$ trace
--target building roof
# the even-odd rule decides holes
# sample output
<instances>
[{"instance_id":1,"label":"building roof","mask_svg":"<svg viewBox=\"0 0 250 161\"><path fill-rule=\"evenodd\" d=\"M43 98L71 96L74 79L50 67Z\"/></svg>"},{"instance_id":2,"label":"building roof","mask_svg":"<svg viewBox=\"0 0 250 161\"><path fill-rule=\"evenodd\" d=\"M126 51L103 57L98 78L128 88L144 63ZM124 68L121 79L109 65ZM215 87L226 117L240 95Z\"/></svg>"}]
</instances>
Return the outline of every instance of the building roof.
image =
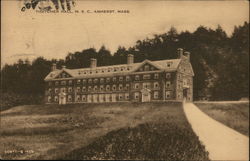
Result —
<instances>
[{"instance_id":1,"label":"building roof","mask_svg":"<svg viewBox=\"0 0 250 161\"><path fill-rule=\"evenodd\" d=\"M68 73L71 77L76 78L80 78L99 77L103 77L115 75L126 75L130 73L132 73L136 71L142 66L147 63L152 65L160 70L170 71L174 71L177 70L178 66L180 63L181 59L171 59L169 60L162 60L156 61L144 60L143 62L130 64L126 64L107 66L102 66L93 68L89 68L69 69L66 68L62 69L56 69L55 71L51 71L45 78L44 80L46 81L55 79L58 75L64 71L64 72Z\"/></svg>"}]
</instances>

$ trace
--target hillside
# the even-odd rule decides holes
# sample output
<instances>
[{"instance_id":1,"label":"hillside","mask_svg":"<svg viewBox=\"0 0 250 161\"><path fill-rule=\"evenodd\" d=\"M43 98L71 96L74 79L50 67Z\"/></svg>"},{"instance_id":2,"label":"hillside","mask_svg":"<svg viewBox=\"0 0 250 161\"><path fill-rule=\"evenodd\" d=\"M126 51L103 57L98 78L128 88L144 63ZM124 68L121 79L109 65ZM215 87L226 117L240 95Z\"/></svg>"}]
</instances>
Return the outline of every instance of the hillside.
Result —
<instances>
[{"instance_id":1,"label":"hillside","mask_svg":"<svg viewBox=\"0 0 250 161\"><path fill-rule=\"evenodd\" d=\"M248 101L244 102L236 101L220 101L216 102L196 102L195 104L204 112L209 116L214 119L220 122L237 131L247 136L249 136L249 103Z\"/></svg>"},{"instance_id":2,"label":"hillside","mask_svg":"<svg viewBox=\"0 0 250 161\"><path fill-rule=\"evenodd\" d=\"M187 121L180 103L169 103L119 103L102 105L98 104L86 105L67 105L63 106L55 105L36 105L18 106L5 111L1 112L1 134L0 143L1 141L0 151L1 159L152 159L181 160L208 160L208 155L203 146L198 140Z\"/></svg>"}]
</instances>

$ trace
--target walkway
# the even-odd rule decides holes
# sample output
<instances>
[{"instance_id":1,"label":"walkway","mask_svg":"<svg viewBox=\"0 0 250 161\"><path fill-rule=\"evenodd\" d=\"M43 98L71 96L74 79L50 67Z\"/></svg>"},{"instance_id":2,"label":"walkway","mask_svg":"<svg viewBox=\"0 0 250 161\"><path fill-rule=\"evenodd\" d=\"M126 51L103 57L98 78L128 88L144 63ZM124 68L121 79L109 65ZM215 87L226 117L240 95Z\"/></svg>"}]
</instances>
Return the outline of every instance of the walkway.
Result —
<instances>
[{"instance_id":1,"label":"walkway","mask_svg":"<svg viewBox=\"0 0 250 161\"><path fill-rule=\"evenodd\" d=\"M200 110L192 103L185 103L184 106L184 111L188 120L197 136L199 136L200 141L205 145L206 149L209 153L209 158L212 160L249 160L249 137L243 135L234 130L215 120L211 118Z\"/></svg>"}]
</instances>

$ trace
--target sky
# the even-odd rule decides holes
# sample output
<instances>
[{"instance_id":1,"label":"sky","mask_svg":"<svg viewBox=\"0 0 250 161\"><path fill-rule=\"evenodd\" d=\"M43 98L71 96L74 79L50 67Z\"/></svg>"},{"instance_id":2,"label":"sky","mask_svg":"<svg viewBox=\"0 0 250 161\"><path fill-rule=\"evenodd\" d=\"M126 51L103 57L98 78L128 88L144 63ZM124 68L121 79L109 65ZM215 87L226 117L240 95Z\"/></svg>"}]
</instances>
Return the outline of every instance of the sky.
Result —
<instances>
[{"instance_id":1,"label":"sky","mask_svg":"<svg viewBox=\"0 0 250 161\"><path fill-rule=\"evenodd\" d=\"M129 1L131 0L123 1L106 0L100 1L97 0L93 1L76 0L76 5L74 10L84 10L85 13L38 13L34 10L27 10L21 13L22 1L14 1L3 0L1 6L1 62L1 67L6 63L11 64L21 58L24 59L27 57L31 60L39 56L42 56L48 59L56 58L59 59L64 59L69 52L81 51L94 46L97 50L103 45L113 53L114 53L119 46L129 47L134 45L137 40L142 40L155 34L166 33L173 25L179 32L188 30L192 32L201 25L215 29L220 24L229 36L231 34L235 25L243 25L244 21L249 22L249 1L181 1ZM129 13L94 13L94 10L129 10ZM86 13L88 9L93 13Z\"/></svg>"}]
</instances>

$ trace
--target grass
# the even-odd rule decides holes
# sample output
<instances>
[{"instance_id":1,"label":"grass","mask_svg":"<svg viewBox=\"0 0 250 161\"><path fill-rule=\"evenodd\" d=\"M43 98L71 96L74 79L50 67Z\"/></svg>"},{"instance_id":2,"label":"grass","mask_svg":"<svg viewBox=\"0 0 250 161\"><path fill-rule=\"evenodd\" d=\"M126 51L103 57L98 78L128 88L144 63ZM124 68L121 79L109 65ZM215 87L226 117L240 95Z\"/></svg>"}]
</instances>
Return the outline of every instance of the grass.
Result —
<instances>
[{"instance_id":1,"label":"grass","mask_svg":"<svg viewBox=\"0 0 250 161\"><path fill-rule=\"evenodd\" d=\"M178 160L208 160L208 154L205 150L204 146L200 143L197 136L195 135L187 121L180 103L172 102L166 103L123 103L97 104L91 104L66 105L62 106L56 105L38 105L20 106L1 112L0 151L1 159L97 159L151 159Z\"/></svg>"},{"instance_id":2,"label":"grass","mask_svg":"<svg viewBox=\"0 0 250 161\"><path fill-rule=\"evenodd\" d=\"M216 120L247 136L249 136L249 102L201 102L202 103L196 102L195 104L204 112L211 117Z\"/></svg>"}]
</instances>

